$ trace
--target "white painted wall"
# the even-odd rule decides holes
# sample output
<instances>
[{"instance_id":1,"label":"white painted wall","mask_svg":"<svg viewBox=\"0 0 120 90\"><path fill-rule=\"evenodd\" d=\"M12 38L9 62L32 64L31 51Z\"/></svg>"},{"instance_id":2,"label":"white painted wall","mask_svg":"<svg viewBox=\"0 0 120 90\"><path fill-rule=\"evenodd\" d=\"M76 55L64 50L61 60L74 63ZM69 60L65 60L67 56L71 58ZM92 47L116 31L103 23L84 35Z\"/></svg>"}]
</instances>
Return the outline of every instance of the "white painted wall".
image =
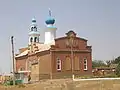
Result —
<instances>
[{"instance_id":1,"label":"white painted wall","mask_svg":"<svg viewBox=\"0 0 120 90\"><path fill-rule=\"evenodd\" d=\"M45 40L44 44L55 44L56 33L56 29L58 28L47 28L47 31L45 33Z\"/></svg>"}]
</instances>

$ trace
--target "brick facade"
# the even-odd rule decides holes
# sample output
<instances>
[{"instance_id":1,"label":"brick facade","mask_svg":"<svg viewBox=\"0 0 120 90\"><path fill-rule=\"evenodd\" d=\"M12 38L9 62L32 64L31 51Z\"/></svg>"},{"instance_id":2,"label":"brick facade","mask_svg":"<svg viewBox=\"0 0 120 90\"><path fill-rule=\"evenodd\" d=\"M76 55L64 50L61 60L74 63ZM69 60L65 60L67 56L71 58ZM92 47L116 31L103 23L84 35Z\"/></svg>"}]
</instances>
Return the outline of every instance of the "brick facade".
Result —
<instances>
[{"instance_id":1,"label":"brick facade","mask_svg":"<svg viewBox=\"0 0 120 90\"><path fill-rule=\"evenodd\" d=\"M36 74L39 76L35 76L38 78L36 79L46 78L50 78L51 75L53 79L54 78L57 78L58 75L58 77L65 76L71 76L72 72L72 63L71 58L73 57L73 73L77 75L85 75L92 74L92 51L91 46L87 46L87 40L84 39L79 37L76 37L76 35L73 31L69 31L65 37L63 37L55 39L55 45L52 45L50 49L44 51L31 54L32 53L28 53L27 56L23 56L19 57L16 58L16 69L19 70L19 69L22 65L25 69L26 65L26 61L38 60L37 61L35 68L36 67L35 69L33 65L31 67L31 77L33 74L33 78ZM60 69L62 70L57 70L57 62L58 58L61 62L60 61L61 65ZM84 59L88 60L87 61L86 63L87 67L87 70L84 70L85 66L84 62L85 63ZM73 41L71 45L69 37L71 36L73 37ZM73 53L72 56L71 55L71 49ZM71 48L72 46L72 50Z\"/></svg>"}]
</instances>

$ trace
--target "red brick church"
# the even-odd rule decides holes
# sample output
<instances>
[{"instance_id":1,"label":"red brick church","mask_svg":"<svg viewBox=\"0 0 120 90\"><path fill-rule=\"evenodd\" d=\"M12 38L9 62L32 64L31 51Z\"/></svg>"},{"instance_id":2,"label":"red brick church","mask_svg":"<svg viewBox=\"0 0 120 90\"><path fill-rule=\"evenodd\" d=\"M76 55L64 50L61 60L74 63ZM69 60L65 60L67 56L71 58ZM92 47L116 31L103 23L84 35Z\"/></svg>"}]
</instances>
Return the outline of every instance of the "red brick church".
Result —
<instances>
[{"instance_id":1,"label":"red brick church","mask_svg":"<svg viewBox=\"0 0 120 90\"><path fill-rule=\"evenodd\" d=\"M72 74L77 75L88 75L92 74L92 51L91 46L88 46L87 44L87 40L83 38L77 36L77 34L73 31L71 30L66 33L65 36L57 38L56 37L56 32L57 28L54 25L55 21L54 17L53 19L50 12L48 19L45 21L47 25L46 24L45 35L45 39L44 43L41 43L40 39L39 41L40 34L37 28L36 20L34 18L32 21L29 34L29 43L27 47L19 49L19 53L15 55L16 65L16 70L17 72L22 71L30 71L31 78L34 80L39 80L43 78L56 78L71 77Z\"/></svg>"}]
</instances>

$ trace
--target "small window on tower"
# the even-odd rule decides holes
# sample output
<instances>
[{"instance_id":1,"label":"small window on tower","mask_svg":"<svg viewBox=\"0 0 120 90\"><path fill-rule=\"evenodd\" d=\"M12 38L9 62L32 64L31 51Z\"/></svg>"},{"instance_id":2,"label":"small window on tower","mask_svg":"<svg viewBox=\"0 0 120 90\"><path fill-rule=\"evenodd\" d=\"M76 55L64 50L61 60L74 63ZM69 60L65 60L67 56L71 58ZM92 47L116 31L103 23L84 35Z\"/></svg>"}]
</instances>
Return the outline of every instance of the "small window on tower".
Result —
<instances>
[{"instance_id":1,"label":"small window on tower","mask_svg":"<svg viewBox=\"0 0 120 90\"><path fill-rule=\"evenodd\" d=\"M34 40L34 42L37 42L37 37L35 37Z\"/></svg>"},{"instance_id":2,"label":"small window on tower","mask_svg":"<svg viewBox=\"0 0 120 90\"><path fill-rule=\"evenodd\" d=\"M33 31L33 27L31 27L31 31Z\"/></svg>"},{"instance_id":3,"label":"small window on tower","mask_svg":"<svg viewBox=\"0 0 120 90\"><path fill-rule=\"evenodd\" d=\"M37 27L34 27L34 31L37 31Z\"/></svg>"},{"instance_id":4,"label":"small window on tower","mask_svg":"<svg viewBox=\"0 0 120 90\"><path fill-rule=\"evenodd\" d=\"M33 40L32 36L30 39L30 42L34 41Z\"/></svg>"}]
</instances>

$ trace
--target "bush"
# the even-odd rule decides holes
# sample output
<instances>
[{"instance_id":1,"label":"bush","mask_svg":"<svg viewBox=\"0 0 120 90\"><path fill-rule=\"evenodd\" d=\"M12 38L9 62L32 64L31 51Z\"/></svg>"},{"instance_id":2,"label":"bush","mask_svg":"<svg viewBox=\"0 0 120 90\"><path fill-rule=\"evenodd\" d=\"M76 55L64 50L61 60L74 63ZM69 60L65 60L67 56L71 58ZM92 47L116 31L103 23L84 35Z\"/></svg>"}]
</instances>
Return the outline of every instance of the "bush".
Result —
<instances>
[{"instance_id":1,"label":"bush","mask_svg":"<svg viewBox=\"0 0 120 90\"><path fill-rule=\"evenodd\" d=\"M119 78L120 76L120 62L119 62L116 68L116 74Z\"/></svg>"}]
</instances>

